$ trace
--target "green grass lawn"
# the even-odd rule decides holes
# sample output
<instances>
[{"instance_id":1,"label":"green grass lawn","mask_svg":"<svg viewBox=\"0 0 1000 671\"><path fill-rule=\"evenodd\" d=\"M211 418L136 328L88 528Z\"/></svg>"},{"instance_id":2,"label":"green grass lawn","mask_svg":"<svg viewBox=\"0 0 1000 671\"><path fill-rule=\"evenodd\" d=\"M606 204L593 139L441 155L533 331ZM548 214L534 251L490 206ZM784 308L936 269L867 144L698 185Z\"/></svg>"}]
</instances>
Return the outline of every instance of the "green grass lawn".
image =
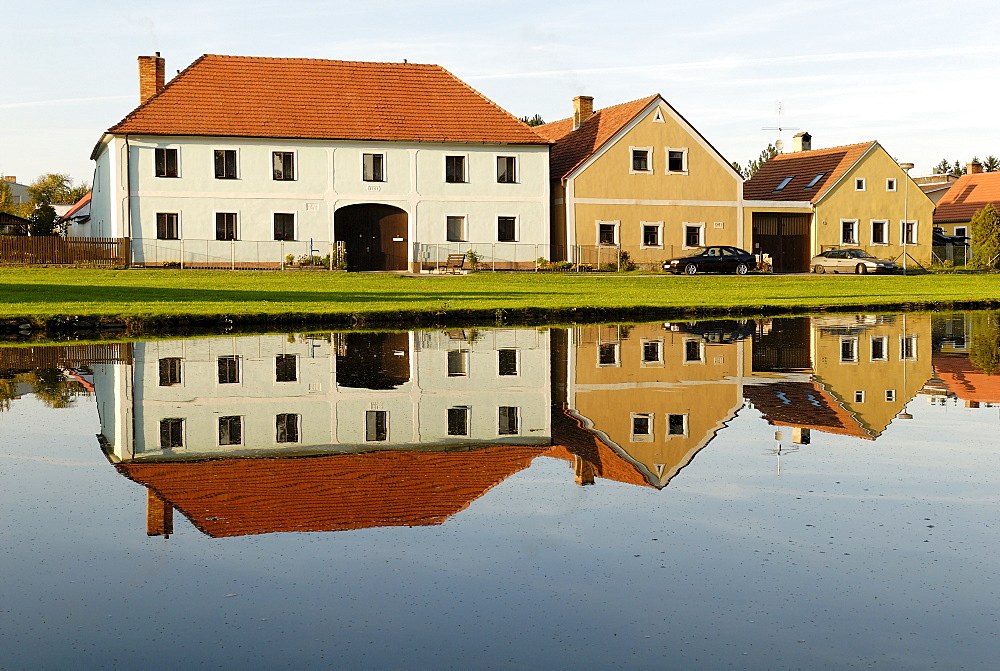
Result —
<instances>
[{"instance_id":1,"label":"green grass lawn","mask_svg":"<svg viewBox=\"0 0 1000 671\"><path fill-rule=\"evenodd\" d=\"M545 309L590 308L790 308L806 310L828 306L889 307L900 305L1000 300L1000 275L836 276L685 276L585 275L544 273L506 274L479 273L465 276L408 277L386 274L355 274L312 272L259 272L176 270L110 270L31 268L0 268L0 318L18 317L89 316L136 319L177 316L302 314L311 315L458 311L532 308Z\"/></svg>"}]
</instances>

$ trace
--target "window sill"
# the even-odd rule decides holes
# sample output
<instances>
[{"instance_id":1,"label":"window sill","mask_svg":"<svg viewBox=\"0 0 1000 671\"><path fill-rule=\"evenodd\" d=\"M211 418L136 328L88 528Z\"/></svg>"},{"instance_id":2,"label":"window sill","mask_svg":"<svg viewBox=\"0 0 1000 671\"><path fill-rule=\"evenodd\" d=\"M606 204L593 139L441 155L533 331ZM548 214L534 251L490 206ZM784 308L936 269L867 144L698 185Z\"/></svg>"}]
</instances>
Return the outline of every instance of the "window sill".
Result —
<instances>
[{"instance_id":1,"label":"window sill","mask_svg":"<svg viewBox=\"0 0 1000 671\"><path fill-rule=\"evenodd\" d=\"M689 171L685 170L681 171L669 171L669 170L664 173L666 175L689 175Z\"/></svg>"},{"instance_id":2,"label":"window sill","mask_svg":"<svg viewBox=\"0 0 1000 671\"><path fill-rule=\"evenodd\" d=\"M651 170L637 170L633 169L628 173L633 175L637 174L648 175L652 175L655 173Z\"/></svg>"},{"instance_id":3,"label":"window sill","mask_svg":"<svg viewBox=\"0 0 1000 671\"><path fill-rule=\"evenodd\" d=\"M664 249L664 245L640 245L640 249L656 249L660 250Z\"/></svg>"}]
</instances>

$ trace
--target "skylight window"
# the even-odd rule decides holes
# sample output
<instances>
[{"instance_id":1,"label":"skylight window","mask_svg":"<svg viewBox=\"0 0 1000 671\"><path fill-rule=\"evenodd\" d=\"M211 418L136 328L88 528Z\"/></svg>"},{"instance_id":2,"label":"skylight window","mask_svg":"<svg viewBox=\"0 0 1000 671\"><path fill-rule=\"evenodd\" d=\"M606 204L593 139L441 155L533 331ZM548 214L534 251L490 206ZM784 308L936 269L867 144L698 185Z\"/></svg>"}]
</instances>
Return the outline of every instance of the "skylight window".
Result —
<instances>
[{"instance_id":1,"label":"skylight window","mask_svg":"<svg viewBox=\"0 0 1000 671\"><path fill-rule=\"evenodd\" d=\"M794 178L794 176L790 176L782 179L782 180L777 186L774 190L774 192L779 192L783 190Z\"/></svg>"},{"instance_id":2,"label":"skylight window","mask_svg":"<svg viewBox=\"0 0 1000 671\"><path fill-rule=\"evenodd\" d=\"M821 172L816 175L807 185L805 188L807 189L815 187L818 182L824 177L826 173Z\"/></svg>"}]
</instances>

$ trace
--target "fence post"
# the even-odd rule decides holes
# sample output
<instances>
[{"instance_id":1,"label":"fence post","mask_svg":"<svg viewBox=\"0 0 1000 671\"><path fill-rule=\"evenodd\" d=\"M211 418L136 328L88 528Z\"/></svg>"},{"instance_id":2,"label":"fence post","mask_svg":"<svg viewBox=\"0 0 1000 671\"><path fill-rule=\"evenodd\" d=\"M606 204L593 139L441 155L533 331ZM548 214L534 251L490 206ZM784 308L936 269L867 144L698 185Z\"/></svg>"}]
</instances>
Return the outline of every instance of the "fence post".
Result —
<instances>
[{"instance_id":1,"label":"fence post","mask_svg":"<svg viewBox=\"0 0 1000 671\"><path fill-rule=\"evenodd\" d=\"M235 240L231 240L231 269L235 271Z\"/></svg>"}]
</instances>

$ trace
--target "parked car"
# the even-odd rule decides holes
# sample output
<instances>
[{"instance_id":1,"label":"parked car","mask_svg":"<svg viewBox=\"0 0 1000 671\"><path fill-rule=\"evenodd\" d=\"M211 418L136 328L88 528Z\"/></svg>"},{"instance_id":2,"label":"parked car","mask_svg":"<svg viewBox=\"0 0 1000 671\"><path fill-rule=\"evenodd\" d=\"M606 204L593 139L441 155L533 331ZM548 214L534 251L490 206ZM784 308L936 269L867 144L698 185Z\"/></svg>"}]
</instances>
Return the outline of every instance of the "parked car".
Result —
<instances>
[{"instance_id":1,"label":"parked car","mask_svg":"<svg viewBox=\"0 0 1000 671\"><path fill-rule=\"evenodd\" d=\"M875 258L862 249L837 249L824 252L812 258L810 264L814 273L821 274L830 271L834 273L854 273L858 274L877 273L895 273L899 268L895 262Z\"/></svg>"},{"instance_id":2,"label":"parked car","mask_svg":"<svg viewBox=\"0 0 1000 671\"><path fill-rule=\"evenodd\" d=\"M674 273L682 273L693 275L699 272L724 272L745 275L748 271L756 269L756 260L753 254L737 247L727 246L709 246L700 249L689 256L670 259L664 262L662 266L663 270Z\"/></svg>"}]
</instances>

